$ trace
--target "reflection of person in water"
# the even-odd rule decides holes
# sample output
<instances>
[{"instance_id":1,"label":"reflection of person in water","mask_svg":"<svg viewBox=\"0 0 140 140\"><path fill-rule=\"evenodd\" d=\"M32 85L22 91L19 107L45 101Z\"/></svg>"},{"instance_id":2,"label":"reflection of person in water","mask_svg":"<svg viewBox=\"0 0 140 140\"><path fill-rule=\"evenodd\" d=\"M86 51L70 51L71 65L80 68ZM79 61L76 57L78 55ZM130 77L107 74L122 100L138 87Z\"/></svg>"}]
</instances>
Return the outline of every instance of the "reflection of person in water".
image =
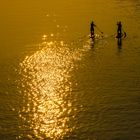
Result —
<instances>
[{"instance_id":1,"label":"reflection of person in water","mask_svg":"<svg viewBox=\"0 0 140 140\"><path fill-rule=\"evenodd\" d=\"M117 32L117 38L121 38L122 36L122 25L120 20L117 24L118 27Z\"/></svg>"},{"instance_id":2,"label":"reflection of person in water","mask_svg":"<svg viewBox=\"0 0 140 140\"><path fill-rule=\"evenodd\" d=\"M96 26L92 20L90 28L91 38L94 38L94 27Z\"/></svg>"}]
</instances>

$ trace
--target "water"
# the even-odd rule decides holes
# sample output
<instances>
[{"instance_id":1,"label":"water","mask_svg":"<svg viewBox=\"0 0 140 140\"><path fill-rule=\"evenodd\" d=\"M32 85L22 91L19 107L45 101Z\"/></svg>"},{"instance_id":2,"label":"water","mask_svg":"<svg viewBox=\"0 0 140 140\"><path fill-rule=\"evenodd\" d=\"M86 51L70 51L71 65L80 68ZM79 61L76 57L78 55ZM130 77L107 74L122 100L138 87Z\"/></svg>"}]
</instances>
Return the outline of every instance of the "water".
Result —
<instances>
[{"instance_id":1,"label":"water","mask_svg":"<svg viewBox=\"0 0 140 140\"><path fill-rule=\"evenodd\" d=\"M140 46L139 32L140 30L140 0L124 0L126 1L115 0L97 1L85 0L53 1L48 2L44 0L38 1L16 1L18 0L10 1L5 0L1 4L0 16L1 20L0 25L1 29L0 38L0 126L0 140L13 140L17 139L22 140L96 140L140 140L140 94ZM89 26L92 19L104 34L104 38L98 38L93 45L88 37L89 31ZM116 23L119 19L122 21L124 31L127 33L127 37L122 40L122 46L117 46L117 40L113 37L116 32ZM95 27L95 33L101 36L101 33Z\"/></svg>"}]
</instances>

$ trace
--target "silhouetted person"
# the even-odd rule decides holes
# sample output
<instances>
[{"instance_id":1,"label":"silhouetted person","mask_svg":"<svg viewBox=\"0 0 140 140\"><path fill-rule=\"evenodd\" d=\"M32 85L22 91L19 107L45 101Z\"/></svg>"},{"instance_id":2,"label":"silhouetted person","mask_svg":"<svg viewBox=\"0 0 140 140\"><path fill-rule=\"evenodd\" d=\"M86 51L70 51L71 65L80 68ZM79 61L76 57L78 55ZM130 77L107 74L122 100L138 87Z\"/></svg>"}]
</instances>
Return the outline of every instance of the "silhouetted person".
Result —
<instances>
[{"instance_id":1,"label":"silhouetted person","mask_svg":"<svg viewBox=\"0 0 140 140\"><path fill-rule=\"evenodd\" d=\"M91 24L90 29L91 36L89 37L94 38L95 37L94 34L94 27L96 26L92 20Z\"/></svg>"},{"instance_id":2,"label":"silhouetted person","mask_svg":"<svg viewBox=\"0 0 140 140\"><path fill-rule=\"evenodd\" d=\"M117 32L117 38L121 38L122 36L122 25L120 20L117 24L118 27Z\"/></svg>"}]
</instances>

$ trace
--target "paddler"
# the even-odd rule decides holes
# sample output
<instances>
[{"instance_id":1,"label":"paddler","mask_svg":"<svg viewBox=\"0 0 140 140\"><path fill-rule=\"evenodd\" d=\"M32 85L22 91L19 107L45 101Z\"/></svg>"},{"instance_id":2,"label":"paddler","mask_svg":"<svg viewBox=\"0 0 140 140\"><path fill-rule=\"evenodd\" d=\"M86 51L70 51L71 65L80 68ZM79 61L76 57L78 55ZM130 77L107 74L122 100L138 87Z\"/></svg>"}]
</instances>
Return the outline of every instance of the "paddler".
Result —
<instances>
[{"instance_id":1,"label":"paddler","mask_svg":"<svg viewBox=\"0 0 140 140\"><path fill-rule=\"evenodd\" d=\"M91 24L90 29L91 36L89 37L94 38L95 37L94 34L94 27L96 26L92 20Z\"/></svg>"},{"instance_id":2,"label":"paddler","mask_svg":"<svg viewBox=\"0 0 140 140\"><path fill-rule=\"evenodd\" d=\"M122 25L120 20L119 22L117 22L118 29L117 30L117 34L116 38L121 38L122 36Z\"/></svg>"}]
</instances>

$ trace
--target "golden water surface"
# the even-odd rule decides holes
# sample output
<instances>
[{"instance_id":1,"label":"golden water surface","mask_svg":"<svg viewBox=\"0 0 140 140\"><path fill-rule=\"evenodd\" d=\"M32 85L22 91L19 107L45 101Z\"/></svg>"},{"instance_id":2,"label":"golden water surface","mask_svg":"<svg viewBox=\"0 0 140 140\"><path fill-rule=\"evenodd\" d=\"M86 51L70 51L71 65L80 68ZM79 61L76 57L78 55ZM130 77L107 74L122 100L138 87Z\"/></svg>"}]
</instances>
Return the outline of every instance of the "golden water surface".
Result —
<instances>
[{"instance_id":1,"label":"golden water surface","mask_svg":"<svg viewBox=\"0 0 140 140\"><path fill-rule=\"evenodd\" d=\"M6 0L1 2L0 11L0 104L0 139L5 140L13 140L17 139L26 140L89 140L140 140L140 125L139 121L140 117L140 56L140 37L139 33L140 29L140 4L139 0L126 0L122 1L118 0L72 0L66 1L62 0L58 1L40 0L41 1L33 0L16 0L10 1ZM117 28L116 23L121 19L124 30L128 36L122 40L122 45L118 46L115 37ZM90 23L93 19L96 25L95 32L97 37L94 43L90 40L89 35Z\"/></svg>"}]
</instances>

